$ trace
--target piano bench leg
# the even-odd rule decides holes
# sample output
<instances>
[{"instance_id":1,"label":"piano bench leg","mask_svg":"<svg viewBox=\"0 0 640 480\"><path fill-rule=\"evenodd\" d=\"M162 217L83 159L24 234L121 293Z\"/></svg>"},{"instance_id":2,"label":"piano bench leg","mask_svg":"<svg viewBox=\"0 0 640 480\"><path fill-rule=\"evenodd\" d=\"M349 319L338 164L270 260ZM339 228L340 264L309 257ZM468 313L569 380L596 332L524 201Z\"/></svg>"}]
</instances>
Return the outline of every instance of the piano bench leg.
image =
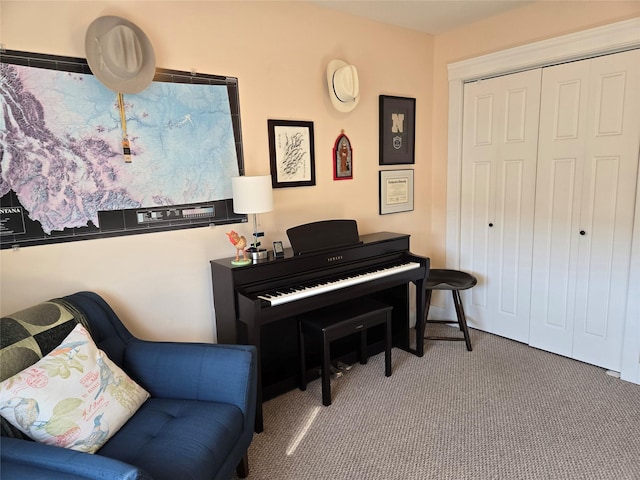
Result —
<instances>
[{"instance_id":1,"label":"piano bench leg","mask_svg":"<svg viewBox=\"0 0 640 480\"><path fill-rule=\"evenodd\" d=\"M301 324L298 322L299 338L299 347L300 369L300 385L299 387L301 391L305 391L307 387L306 369L305 346L305 342Z\"/></svg>"},{"instance_id":2,"label":"piano bench leg","mask_svg":"<svg viewBox=\"0 0 640 480\"><path fill-rule=\"evenodd\" d=\"M330 343L326 335L323 335L323 342L324 344L322 356L322 398L324 406L331 406L331 396L330 373L331 372L330 365Z\"/></svg>"},{"instance_id":3,"label":"piano bench leg","mask_svg":"<svg viewBox=\"0 0 640 480\"><path fill-rule=\"evenodd\" d=\"M367 364L368 360L367 343L367 337L366 330L362 330L360 333L360 360L359 358L360 364Z\"/></svg>"},{"instance_id":4,"label":"piano bench leg","mask_svg":"<svg viewBox=\"0 0 640 480\"><path fill-rule=\"evenodd\" d=\"M387 312L385 327L385 376L389 377L392 373L392 363L391 359L392 343L392 320L391 311Z\"/></svg>"}]
</instances>

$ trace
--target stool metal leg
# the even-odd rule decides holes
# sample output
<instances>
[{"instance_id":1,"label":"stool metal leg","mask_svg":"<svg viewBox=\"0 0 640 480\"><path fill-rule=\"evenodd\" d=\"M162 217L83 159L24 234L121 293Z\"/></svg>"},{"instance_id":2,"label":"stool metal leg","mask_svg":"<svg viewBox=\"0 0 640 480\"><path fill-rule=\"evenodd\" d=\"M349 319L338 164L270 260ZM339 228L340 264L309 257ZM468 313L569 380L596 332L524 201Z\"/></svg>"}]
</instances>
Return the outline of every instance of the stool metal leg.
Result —
<instances>
[{"instance_id":1,"label":"stool metal leg","mask_svg":"<svg viewBox=\"0 0 640 480\"><path fill-rule=\"evenodd\" d=\"M330 343L326 335L323 335L323 343L324 343L322 355L322 393L323 405L327 406L331 405L331 396L330 373Z\"/></svg>"},{"instance_id":2,"label":"stool metal leg","mask_svg":"<svg viewBox=\"0 0 640 480\"><path fill-rule=\"evenodd\" d=\"M472 351L472 347L469 334L463 307L459 291L457 290L453 290L452 293L458 319L459 326L463 333L466 345L468 351Z\"/></svg>"}]
</instances>

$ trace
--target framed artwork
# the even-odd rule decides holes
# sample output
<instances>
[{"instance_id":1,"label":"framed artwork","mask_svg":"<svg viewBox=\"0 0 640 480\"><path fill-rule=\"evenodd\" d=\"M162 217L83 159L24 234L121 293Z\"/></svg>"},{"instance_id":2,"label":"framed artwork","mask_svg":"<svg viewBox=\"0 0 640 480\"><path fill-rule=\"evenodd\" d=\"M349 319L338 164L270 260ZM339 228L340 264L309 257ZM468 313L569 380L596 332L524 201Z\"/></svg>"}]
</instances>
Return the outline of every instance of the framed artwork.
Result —
<instances>
[{"instance_id":1,"label":"framed artwork","mask_svg":"<svg viewBox=\"0 0 640 480\"><path fill-rule=\"evenodd\" d=\"M379 165L415 164L415 111L416 99L402 97L379 95Z\"/></svg>"},{"instance_id":2,"label":"framed artwork","mask_svg":"<svg viewBox=\"0 0 640 480\"><path fill-rule=\"evenodd\" d=\"M379 214L383 215L388 214L409 211L413 211L414 207L414 170L388 170L379 172L379 183L380 199Z\"/></svg>"},{"instance_id":3,"label":"framed artwork","mask_svg":"<svg viewBox=\"0 0 640 480\"><path fill-rule=\"evenodd\" d=\"M269 149L270 153L270 166L273 188L308 186L312 186L316 184L315 174L314 137L313 122L303 121L275 120L268 120Z\"/></svg>"},{"instance_id":4,"label":"framed artwork","mask_svg":"<svg viewBox=\"0 0 640 480\"><path fill-rule=\"evenodd\" d=\"M345 135L343 130L336 140L333 150L333 164L334 180L353 179L353 156L351 144L349 138Z\"/></svg>"}]
</instances>

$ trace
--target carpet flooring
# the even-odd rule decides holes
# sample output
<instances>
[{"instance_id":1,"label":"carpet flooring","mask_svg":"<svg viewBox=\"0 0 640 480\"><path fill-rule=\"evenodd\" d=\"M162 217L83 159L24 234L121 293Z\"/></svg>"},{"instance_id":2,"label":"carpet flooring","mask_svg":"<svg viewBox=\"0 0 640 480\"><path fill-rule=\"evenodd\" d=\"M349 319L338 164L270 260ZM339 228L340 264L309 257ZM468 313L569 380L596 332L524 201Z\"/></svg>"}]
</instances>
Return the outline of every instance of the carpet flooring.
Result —
<instances>
[{"instance_id":1,"label":"carpet flooring","mask_svg":"<svg viewBox=\"0 0 640 480\"><path fill-rule=\"evenodd\" d=\"M607 375L603 369L532 348L520 343L479 331L471 331L474 352L467 352L463 342L427 341L425 355L421 359L399 349L393 349L393 375L384 377L384 353L372 357L366 365L355 364L343 377L332 380L333 404L328 407L322 407L320 380L310 382L306 391L293 390L264 404L264 432L255 435L249 451L250 480L396 480L433 480L502 479L509 480L568 479L640 480L640 386ZM451 329L446 326L430 326L431 329Z\"/></svg>"}]
</instances>

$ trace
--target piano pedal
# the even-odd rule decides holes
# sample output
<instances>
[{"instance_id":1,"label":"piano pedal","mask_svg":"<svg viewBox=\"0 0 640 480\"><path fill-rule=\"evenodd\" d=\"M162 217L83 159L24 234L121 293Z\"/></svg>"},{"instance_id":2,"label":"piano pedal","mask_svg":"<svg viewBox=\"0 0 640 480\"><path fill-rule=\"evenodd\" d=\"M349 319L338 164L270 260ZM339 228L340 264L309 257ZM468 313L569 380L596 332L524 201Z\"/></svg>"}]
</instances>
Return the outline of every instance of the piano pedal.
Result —
<instances>
[{"instance_id":1,"label":"piano pedal","mask_svg":"<svg viewBox=\"0 0 640 480\"><path fill-rule=\"evenodd\" d=\"M352 369L353 366L342 362L340 361L339 361L334 364L334 365L336 369L343 372L347 372Z\"/></svg>"},{"instance_id":2,"label":"piano pedal","mask_svg":"<svg viewBox=\"0 0 640 480\"><path fill-rule=\"evenodd\" d=\"M335 379L339 378L343 376L343 372L341 371L332 364L330 368L331 376L331 378L335 378Z\"/></svg>"}]
</instances>

